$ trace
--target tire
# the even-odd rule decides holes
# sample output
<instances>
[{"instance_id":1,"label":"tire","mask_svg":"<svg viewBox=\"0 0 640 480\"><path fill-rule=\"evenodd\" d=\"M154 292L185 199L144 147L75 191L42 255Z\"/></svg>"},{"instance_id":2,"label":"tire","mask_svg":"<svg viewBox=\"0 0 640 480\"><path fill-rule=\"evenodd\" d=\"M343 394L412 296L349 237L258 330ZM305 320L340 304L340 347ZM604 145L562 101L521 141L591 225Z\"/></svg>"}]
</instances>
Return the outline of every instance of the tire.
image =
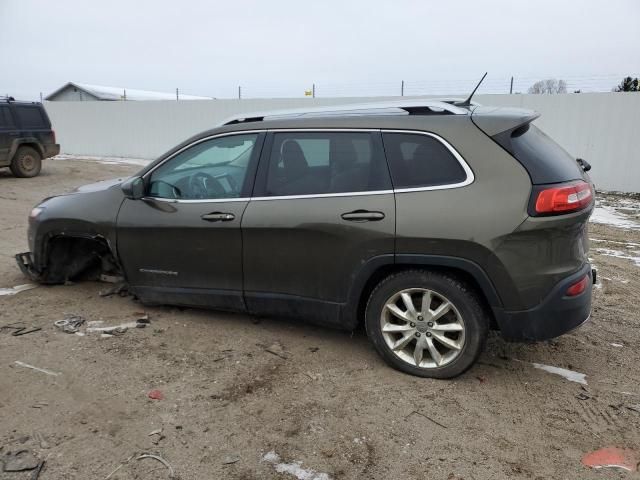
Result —
<instances>
[{"instance_id":1,"label":"tire","mask_svg":"<svg viewBox=\"0 0 640 480\"><path fill-rule=\"evenodd\" d=\"M42 159L39 153L34 149L30 147L19 147L11 162L10 169L15 177L24 178L28 178L37 176L40 173L42 165Z\"/></svg>"},{"instance_id":2,"label":"tire","mask_svg":"<svg viewBox=\"0 0 640 480\"><path fill-rule=\"evenodd\" d=\"M365 312L365 324L368 337L378 352L389 365L403 372L418 376L442 379L453 378L463 373L474 364L484 347L488 333L489 322L477 293L467 285L452 276L426 270L410 270L391 275L380 282L370 295ZM421 304L429 300L429 308L425 309ZM407 301L413 305L413 310L407 307Z\"/></svg>"}]
</instances>

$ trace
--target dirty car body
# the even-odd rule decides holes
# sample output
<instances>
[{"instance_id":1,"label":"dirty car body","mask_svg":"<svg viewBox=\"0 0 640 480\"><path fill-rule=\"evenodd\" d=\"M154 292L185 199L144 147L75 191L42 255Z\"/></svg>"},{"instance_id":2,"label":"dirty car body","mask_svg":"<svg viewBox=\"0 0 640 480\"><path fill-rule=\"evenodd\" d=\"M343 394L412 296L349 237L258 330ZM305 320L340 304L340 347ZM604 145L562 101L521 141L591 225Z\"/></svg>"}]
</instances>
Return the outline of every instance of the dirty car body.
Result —
<instances>
[{"instance_id":1,"label":"dirty car body","mask_svg":"<svg viewBox=\"0 0 640 480\"><path fill-rule=\"evenodd\" d=\"M593 208L593 184L580 164L532 124L538 115L531 111L473 106L465 108L437 101L433 104L374 107L346 112L254 116L233 121L188 139L131 177L86 186L70 194L49 198L34 208L29 218L29 252L17 256L19 266L34 280L50 284L112 272L124 277L132 293L145 303L204 307L263 315L281 315L352 330L363 318L375 347L392 366L412 374L444 378L457 375L470 366L480 353L488 328L496 328L509 340L528 341L552 338L573 329L589 318L594 273L587 259L587 222Z\"/></svg>"}]
</instances>

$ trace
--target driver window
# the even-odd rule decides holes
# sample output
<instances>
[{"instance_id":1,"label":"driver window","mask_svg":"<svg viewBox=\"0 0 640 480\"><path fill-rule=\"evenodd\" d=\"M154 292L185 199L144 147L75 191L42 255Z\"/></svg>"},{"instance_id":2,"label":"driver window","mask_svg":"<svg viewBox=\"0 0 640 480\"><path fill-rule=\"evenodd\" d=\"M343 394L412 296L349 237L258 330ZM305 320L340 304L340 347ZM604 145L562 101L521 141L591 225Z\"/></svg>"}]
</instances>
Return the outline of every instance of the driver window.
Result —
<instances>
[{"instance_id":1,"label":"driver window","mask_svg":"<svg viewBox=\"0 0 640 480\"><path fill-rule=\"evenodd\" d=\"M249 162L258 134L242 134L216 138L201 142L186 149L156 169L151 175L148 196L159 198L182 199L213 199L236 198L241 196Z\"/></svg>"}]
</instances>

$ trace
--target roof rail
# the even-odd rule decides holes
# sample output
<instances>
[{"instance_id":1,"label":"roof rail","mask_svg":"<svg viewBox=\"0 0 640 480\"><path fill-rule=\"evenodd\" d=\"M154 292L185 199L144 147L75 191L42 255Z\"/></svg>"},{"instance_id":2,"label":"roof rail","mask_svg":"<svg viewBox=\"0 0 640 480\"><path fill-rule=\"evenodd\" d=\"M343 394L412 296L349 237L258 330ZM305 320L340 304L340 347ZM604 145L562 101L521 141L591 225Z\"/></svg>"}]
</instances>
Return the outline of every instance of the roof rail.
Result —
<instances>
[{"instance_id":1,"label":"roof rail","mask_svg":"<svg viewBox=\"0 0 640 480\"><path fill-rule=\"evenodd\" d=\"M16 99L12 96L4 95L0 95L0 100L4 100L8 102L16 101L14 100Z\"/></svg>"},{"instance_id":2,"label":"roof rail","mask_svg":"<svg viewBox=\"0 0 640 480\"><path fill-rule=\"evenodd\" d=\"M461 115L468 114L469 110L444 101L414 100L407 100L403 101L392 101L357 104L348 104L318 107L307 109L284 110L261 113L247 113L227 119L222 125L226 125L267 120L298 118L308 118L334 116L394 115L431 115L446 114Z\"/></svg>"}]
</instances>

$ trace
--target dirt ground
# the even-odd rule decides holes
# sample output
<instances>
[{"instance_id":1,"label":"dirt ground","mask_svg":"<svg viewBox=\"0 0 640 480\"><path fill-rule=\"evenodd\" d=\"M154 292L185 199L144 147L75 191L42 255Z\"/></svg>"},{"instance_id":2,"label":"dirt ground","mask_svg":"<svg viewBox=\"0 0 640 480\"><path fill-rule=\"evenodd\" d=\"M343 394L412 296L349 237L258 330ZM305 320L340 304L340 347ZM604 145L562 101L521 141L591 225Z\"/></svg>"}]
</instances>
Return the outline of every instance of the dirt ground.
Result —
<instances>
[{"instance_id":1,"label":"dirt ground","mask_svg":"<svg viewBox=\"0 0 640 480\"><path fill-rule=\"evenodd\" d=\"M638 474L613 469L591 470L580 464L583 454L612 445L640 450L640 231L597 224L591 225L591 256L599 271L600 282L595 292L592 320L578 330L553 341L530 345L507 344L494 334L476 367L454 381L423 380L394 371L381 361L361 331L350 334L278 319L263 319L198 310L163 307L146 309L131 298L98 295L109 284L81 283L68 286L40 287L0 298L0 326L20 321L43 329L20 337L0 332L0 457L24 449L47 461L39 479L107 479L117 480L169 478L169 470L154 458L136 459L141 453L158 454L171 465L180 479L521 479L638 478ZM15 264L13 254L26 250L26 218L31 208L43 198L94 181L128 175L140 167L75 160L47 161L40 177L20 180L0 171L0 288L28 283ZM141 309L149 314L152 325L109 338L94 334L80 336L60 332L52 323L68 312L110 325L133 320ZM585 373L588 386L533 367L533 362ZM0 473L1 480L29 479L32 472ZM16 360L60 374L52 375L20 366ZM163 400L148 399L148 391L160 389ZM619 197L602 197L600 204L615 205ZM629 199L627 214L640 212Z\"/></svg>"}]
</instances>

